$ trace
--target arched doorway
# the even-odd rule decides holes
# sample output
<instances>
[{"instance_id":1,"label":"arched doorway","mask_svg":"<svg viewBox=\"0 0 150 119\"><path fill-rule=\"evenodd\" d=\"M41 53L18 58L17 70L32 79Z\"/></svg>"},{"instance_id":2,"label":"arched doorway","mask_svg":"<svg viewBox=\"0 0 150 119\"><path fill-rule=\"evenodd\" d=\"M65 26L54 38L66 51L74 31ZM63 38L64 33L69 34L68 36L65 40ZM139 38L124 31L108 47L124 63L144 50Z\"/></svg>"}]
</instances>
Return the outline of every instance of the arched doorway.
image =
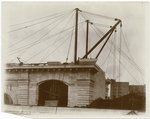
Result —
<instances>
[{"instance_id":1,"label":"arched doorway","mask_svg":"<svg viewBox=\"0 0 150 119\"><path fill-rule=\"evenodd\" d=\"M50 80L46 81L40 84L39 87L39 96L38 105L41 106L53 106L66 107L68 103L68 86L62 82L61 81L53 80Z\"/></svg>"},{"instance_id":2,"label":"arched doorway","mask_svg":"<svg viewBox=\"0 0 150 119\"><path fill-rule=\"evenodd\" d=\"M11 95L9 95L6 93L4 93L4 103L7 104L13 104L13 102L10 96Z\"/></svg>"}]
</instances>

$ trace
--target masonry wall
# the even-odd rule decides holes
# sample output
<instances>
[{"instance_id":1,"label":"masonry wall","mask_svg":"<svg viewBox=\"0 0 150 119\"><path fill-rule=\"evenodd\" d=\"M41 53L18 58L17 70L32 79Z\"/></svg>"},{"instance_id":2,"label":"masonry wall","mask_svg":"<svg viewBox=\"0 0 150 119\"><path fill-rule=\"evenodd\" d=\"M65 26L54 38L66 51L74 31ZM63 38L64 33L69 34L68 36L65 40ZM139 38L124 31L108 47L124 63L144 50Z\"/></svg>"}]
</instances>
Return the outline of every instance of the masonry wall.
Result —
<instances>
[{"instance_id":1,"label":"masonry wall","mask_svg":"<svg viewBox=\"0 0 150 119\"><path fill-rule=\"evenodd\" d=\"M80 69L80 72L78 69L75 71L69 70L63 71L65 70L45 71L23 71L25 72L17 71L7 72L7 77L5 91L6 92L8 93L8 91L6 91L7 87L13 87L8 89L14 94L12 95L16 95L14 97L10 96L13 98L15 97L16 98L12 100L16 100L14 104L23 105L37 105L38 103L38 86L39 86L41 82L49 80L58 80L68 85L68 106L72 107L75 106L84 106L88 105L95 99L99 97L104 98L105 98L105 77L103 72L102 71L98 72L95 76L90 70L86 69Z\"/></svg>"},{"instance_id":2,"label":"masonry wall","mask_svg":"<svg viewBox=\"0 0 150 119\"><path fill-rule=\"evenodd\" d=\"M78 89L78 88L80 84L78 80L83 79L89 79L90 75L90 73L88 72L74 72L60 71L45 72L45 71L43 72L30 72L29 77L30 81L29 86L29 105L37 105L38 99L38 83L43 82L41 81L52 80L59 80L67 84L68 86L68 106L73 106L77 105L76 106L80 104L80 99L79 101L80 95L78 95L79 90Z\"/></svg>"},{"instance_id":3,"label":"masonry wall","mask_svg":"<svg viewBox=\"0 0 150 119\"><path fill-rule=\"evenodd\" d=\"M18 88L18 81L13 80L15 81L9 80L8 79L5 83L4 93L8 94L12 99L13 103L14 104L18 104L18 93L19 95Z\"/></svg>"},{"instance_id":4,"label":"masonry wall","mask_svg":"<svg viewBox=\"0 0 150 119\"><path fill-rule=\"evenodd\" d=\"M93 92L94 90L93 96L93 100L94 100L101 97L103 99L105 99L106 85L105 73L101 70L98 70L100 71L96 73L93 78L94 78L94 83L95 81L94 86Z\"/></svg>"},{"instance_id":5,"label":"masonry wall","mask_svg":"<svg viewBox=\"0 0 150 119\"><path fill-rule=\"evenodd\" d=\"M29 94L28 93L28 87L29 81L28 76L28 72L14 71L10 71L12 72L7 72L6 75L6 79L4 92L10 95L12 99L13 103L13 104L22 105L26 105L30 104L28 102L29 95L28 97Z\"/></svg>"}]
</instances>

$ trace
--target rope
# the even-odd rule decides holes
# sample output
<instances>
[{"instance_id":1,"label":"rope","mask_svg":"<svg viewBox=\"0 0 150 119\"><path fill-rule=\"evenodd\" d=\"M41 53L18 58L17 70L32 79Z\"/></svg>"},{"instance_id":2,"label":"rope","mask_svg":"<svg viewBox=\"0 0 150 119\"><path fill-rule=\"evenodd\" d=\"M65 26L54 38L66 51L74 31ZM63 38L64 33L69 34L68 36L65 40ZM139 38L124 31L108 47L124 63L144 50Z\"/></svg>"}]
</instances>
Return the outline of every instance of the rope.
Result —
<instances>
[{"instance_id":1,"label":"rope","mask_svg":"<svg viewBox=\"0 0 150 119\"><path fill-rule=\"evenodd\" d=\"M61 14L67 12L72 11L74 10L71 10L67 11L69 10L62 12L51 15L40 18L39 18L32 20L20 23L8 26L9 27L11 27L23 24L35 21L49 17Z\"/></svg>"},{"instance_id":2,"label":"rope","mask_svg":"<svg viewBox=\"0 0 150 119\"><path fill-rule=\"evenodd\" d=\"M57 42L55 42L49 45L49 46L45 48L41 51L27 60L26 61L30 60L31 59L39 54L48 48L55 43ZM68 36L68 32L65 36L62 37L58 40L57 41L61 40L61 38L65 37L67 34ZM69 37L70 37L70 36L69 35Z\"/></svg>"},{"instance_id":3,"label":"rope","mask_svg":"<svg viewBox=\"0 0 150 119\"><path fill-rule=\"evenodd\" d=\"M144 77L144 74L138 69L137 68L133 62L132 63L132 59L131 61L130 59L123 51L119 51L121 50L116 46L115 46L116 45L112 42L109 43L114 44L115 48L119 53L123 53L121 54L130 64L131 62L132 67L133 65Z\"/></svg>"},{"instance_id":4,"label":"rope","mask_svg":"<svg viewBox=\"0 0 150 119\"><path fill-rule=\"evenodd\" d=\"M43 61L48 57L57 49L64 43L69 39L66 40L61 44L54 50L46 57ZM81 28L80 26L79 30Z\"/></svg>"},{"instance_id":5,"label":"rope","mask_svg":"<svg viewBox=\"0 0 150 119\"><path fill-rule=\"evenodd\" d=\"M46 55L45 59L44 58L41 62L43 61L52 54L55 50L56 50L67 41L70 37L69 35L69 37L56 48L47 56Z\"/></svg>"},{"instance_id":6,"label":"rope","mask_svg":"<svg viewBox=\"0 0 150 119\"><path fill-rule=\"evenodd\" d=\"M96 16L106 18L104 19L115 20L115 18L102 15L100 15L88 12L84 11L82 11L82 12Z\"/></svg>"},{"instance_id":7,"label":"rope","mask_svg":"<svg viewBox=\"0 0 150 119\"><path fill-rule=\"evenodd\" d=\"M110 50L109 53L106 59L103 63L103 64L100 65L100 67L104 65L110 55L111 51ZM110 49L111 50L112 50L112 44Z\"/></svg>"},{"instance_id":8,"label":"rope","mask_svg":"<svg viewBox=\"0 0 150 119\"><path fill-rule=\"evenodd\" d=\"M112 26L103 24L94 23L93 24L103 27L110 28Z\"/></svg>"},{"instance_id":9,"label":"rope","mask_svg":"<svg viewBox=\"0 0 150 119\"><path fill-rule=\"evenodd\" d=\"M61 40L61 38L66 37L64 36L69 35L67 34L71 32L70 31L67 33L57 41ZM23 50L25 49L23 49L21 50L20 50L16 52L9 55L9 56L17 53ZM50 46L54 44L53 42L52 44L51 44L47 47L46 48L46 49ZM26 49L28 48L24 48ZM55 41L55 43L56 43L56 42Z\"/></svg>"},{"instance_id":10,"label":"rope","mask_svg":"<svg viewBox=\"0 0 150 119\"><path fill-rule=\"evenodd\" d=\"M121 62L110 49L106 44L107 47L115 57L124 68L133 78L134 79L135 79L135 80L139 85L140 83L133 77L133 76L126 68Z\"/></svg>"},{"instance_id":11,"label":"rope","mask_svg":"<svg viewBox=\"0 0 150 119\"><path fill-rule=\"evenodd\" d=\"M125 38L123 34L122 29L121 30L121 31L123 38L125 42L125 44L130 55L130 56L137 67L143 71L144 71L145 74L145 71L136 64L132 56L127 44Z\"/></svg>"},{"instance_id":12,"label":"rope","mask_svg":"<svg viewBox=\"0 0 150 119\"><path fill-rule=\"evenodd\" d=\"M137 79L133 77L133 76L125 67L121 62L122 61L119 61L119 59L113 54L122 66L123 66L130 75L135 79L138 84L141 84L136 80ZM112 50L111 53L113 53Z\"/></svg>"},{"instance_id":13,"label":"rope","mask_svg":"<svg viewBox=\"0 0 150 119\"><path fill-rule=\"evenodd\" d=\"M73 37L72 39L73 33L74 28L73 30L72 28L72 32L71 39L69 45L67 56L66 61L67 62L70 50L71 44Z\"/></svg>"},{"instance_id":14,"label":"rope","mask_svg":"<svg viewBox=\"0 0 150 119\"><path fill-rule=\"evenodd\" d=\"M64 37L70 33L72 32L70 30L67 34L60 38L60 39ZM46 49L53 44L50 44L49 46L45 48ZM82 23L77 24L80 25L84 23ZM17 51L16 53L20 52L21 51ZM10 55L16 54L14 53ZM23 50L22 48L21 52ZM70 29L70 28L69 27L69 29ZM58 41L59 41L59 40L58 39ZM43 50L44 50L45 49L43 49ZM38 52L38 54L39 54L39 53Z\"/></svg>"},{"instance_id":15,"label":"rope","mask_svg":"<svg viewBox=\"0 0 150 119\"><path fill-rule=\"evenodd\" d=\"M61 34L66 27L70 21L72 17L74 14L74 12L71 17L67 22L67 23L63 29L55 40L54 42L57 42L58 39ZM49 48L49 49L44 56L41 61L43 60L46 55L51 49L53 45Z\"/></svg>"},{"instance_id":16,"label":"rope","mask_svg":"<svg viewBox=\"0 0 150 119\"><path fill-rule=\"evenodd\" d=\"M115 62L116 64L115 60L115 56L113 59L113 77L115 80L115 73L116 69L115 64L116 66ZM111 46L114 46L114 54L116 54L116 52L114 44ZM115 33L114 40L113 40L115 43L115 37L116 39L115 35L116 37L116 31Z\"/></svg>"},{"instance_id":17,"label":"rope","mask_svg":"<svg viewBox=\"0 0 150 119\"><path fill-rule=\"evenodd\" d=\"M23 27L9 31L7 33L15 32L16 31L28 28L32 26L38 25L39 24L53 19L61 16L64 15L64 14L57 16L50 19L45 20L37 23L33 24ZM67 14L65 14L65 15L66 15Z\"/></svg>"},{"instance_id":18,"label":"rope","mask_svg":"<svg viewBox=\"0 0 150 119\"><path fill-rule=\"evenodd\" d=\"M32 45L20 54L19 55L19 56L23 54L24 52L30 48L37 42L40 40L46 35L59 24L70 15L70 14L60 22L49 31L45 34L38 40ZM57 22L59 20L58 18ZM14 60L13 58L12 62Z\"/></svg>"},{"instance_id":19,"label":"rope","mask_svg":"<svg viewBox=\"0 0 150 119\"><path fill-rule=\"evenodd\" d=\"M45 27L43 27L43 28L37 31L30 35L28 36L23 39L21 41L18 41L18 42L8 47L9 48L25 40L26 39L34 35L35 34L38 33L40 31L51 25L51 24L53 24L54 22L58 21L60 18L55 21L45 26ZM63 16L64 17L65 15ZM61 17L62 18L62 17Z\"/></svg>"},{"instance_id":20,"label":"rope","mask_svg":"<svg viewBox=\"0 0 150 119\"><path fill-rule=\"evenodd\" d=\"M130 63L141 73L142 73L143 77L144 75L140 70L135 67L135 65L131 59L130 61L130 59L124 52L119 49L117 45L116 45L111 41L108 42L112 44L116 47L114 47L119 53L123 53L124 54L120 54Z\"/></svg>"},{"instance_id":21,"label":"rope","mask_svg":"<svg viewBox=\"0 0 150 119\"><path fill-rule=\"evenodd\" d=\"M82 26L83 35L84 33L84 39L85 37L85 32ZM81 16L79 16L79 17L82 22L81 17Z\"/></svg>"},{"instance_id":22,"label":"rope","mask_svg":"<svg viewBox=\"0 0 150 119\"><path fill-rule=\"evenodd\" d=\"M121 71L120 62L119 64L119 83L120 81L120 77ZM121 30L120 33L120 45L119 43L120 47L120 51L121 49ZM121 62L121 51L119 54L119 59Z\"/></svg>"},{"instance_id":23,"label":"rope","mask_svg":"<svg viewBox=\"0 0 150 119\"><path fill-rule=\"evenodd\" d=\"M50 40L47 38L51 38L54 37L61 32L57 32L59 33L56 33L52 35L45 38L43 38L40 40L41 41L35 44L36 45L47 40L48 40ZM19 48L9 51L12 52L16 50L19 50L29 45L31 45L35 42L28 44ZM75 26L71 26L73 27L70 27L63 31L64 32L65 32ZM45 39L46 39L46 40L42 40ZM79 24L81 24L80 22Z\"/></svg>"}]
</instances>

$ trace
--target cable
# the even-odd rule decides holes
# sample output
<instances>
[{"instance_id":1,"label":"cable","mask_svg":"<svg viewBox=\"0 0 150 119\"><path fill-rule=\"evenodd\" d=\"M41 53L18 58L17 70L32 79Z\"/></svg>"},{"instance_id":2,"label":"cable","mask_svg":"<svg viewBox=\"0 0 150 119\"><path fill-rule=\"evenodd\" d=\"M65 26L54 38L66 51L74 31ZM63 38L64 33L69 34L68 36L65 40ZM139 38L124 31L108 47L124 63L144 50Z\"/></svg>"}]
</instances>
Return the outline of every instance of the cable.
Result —
<instances>
[{"instance_id":1,"label":"cable","mask_svg":"<svg viewBox=\"0 0 150 119\"><path fill-rule=\"evenodd\" d=\"M101 38L101 37L96 31L93 27L91 24L91 26L92 28L99 37ZM109 61L108 61L106 69L105 73L107 70L107 69ZM100 66L101 67L103 64ZM103 42L104 42L104 41L103 40ZM112 46L112 45L111 44L111 46ZM111 50L111 49L110 48L110 50ZM108 56L109 56L109 55L108 54Z\"/></svg>"},{"instance_id":2,"label":"cable","mask_svg":"<svg viewBox=\"0 0 150 119\"><path fill-rule=\"evenodd\" d=\"M135 64L133 63L132 60L130 60L130 58L122 51L118 47L118 46L115 45L112 41L109 41L109 43L114 44L116 50L116 48L119 53L123 53L122 55L128 62L130 62L139 72L142 73L143 76L145 75L140 70L135 67ZM124 56L123 55L124 54ZM126 58L126 57L128 57ZM128 58L128 59L127 59Z\"/></svg>"},{"instance_id":3,"label":"cable","mask_svg":"<svg viewBox=\"0 0 150 119\"><path fill-rule=\"evenodd\" d=\"M137 67L144 71L145 74L145 71L136 64L132 56L127 44L124 36L123 33L122 28L121 31L123 38L125 42L125 44L130 55L130 56Z\"/></svg>"},{"instance_id":4,"label":"cable","mask_svg":"<svg viewBox=\"0 0 150 119\"><path fill-rule=\"evenodd\" d=\"M73 33L74 28L73 30L72 28L72 32L71 39L69 45L67 56L66 61L67 62L70 50L71 44L73 37L72 39Z\"/></svg>"},{"instance_id":5,"label":"cable","mask_svg":"<svg viewBox=\"0 0 150 119\"><path fill-rule=\"evenodd\" d=\"M110 56L107 63L106 69L105 72L107 72L108 66L110 60ZM110 49L111 50L111 49ZM110 52L111 52L111 51Z\"/></svg>"},{"instance_id":6,"label":"cable","mask_svg":"<svg viewBox=\"0 0 150 119\"><path fill-rule=\"evenodd\" d=\"M72 10L67 11L69 10L62 12L51 15L40 18L39 18L32 20L20 23L8 26L11 27L16 26L21 24L25 24L26 23L35 21L49 17L61 14L67 12L72 11L74 10Z\"/></svg>"},{"instance_id":7,"label":"cable","mask_svg":"<svg viewBox=\"0 0 150 119\"><path fill-rule=\"evenodd\" d=\"M110 52L114 55L119 62L119 63L121 63L121 64L131 76L135 79L138 84L140 84L133 76L125 67L122 63L120 62L122 61L119 61L119 59L115 56L113 52L112 51ZM108 47L107 44L106 46ZM110 49L110 48L109 47L109 49Z\"/></svg>"},{"instance_id":8,"label":"cable","mask_svg":"<svg viewBox=\"0 0 150 119\"><path fill-rule=\"evenodd\" d=\"M144 74L138 69L137 68L133 62L131 62L133 61L129 59L127 55L126 57L126 55L123 51L119 51L121 50L117 48L119 47L115 46L116 45L112 42L109 43L114 44L115 48L119 53L123 53L122 56L130 63L143 75L144 77Z\"/></svg>"},{"instance_id":9,"label":"cable","mask_svg":"<svg viewBox=\"0 0 150 119\"><path fill-rule=\"evenodd\" d=\"M7 33L15 32L16 31L28 28L32 26L37 25L44 22L48 21L61 16L65 14L62 14L62 15L54 17L50 19L45 20L37 23L33 24L23 27L16 29L6 32ZM66 12L65 16L67 14Z\"/></svg>"},{"instance_id":10,"label":"cable","mask_svg":"<svg viewBox=\"0 0 150 119\"><path fill-rule=\"evenodd\" d=\"M119 83L120 81L120 76L121 72L120 63L119 64ZM119 43L120 47L120 52L121 50L121 42L122 44L121 39L121 30L120 32L120 45ZM119 61L121 61L121 51L119 54Z\"/></svg>"},{"instance_id":11,"label":"cable","mask_svg":"<svg viewBox=\"0 0 150 119\"><path fill-rule=\"evenodd\" d=\"M86 20L88 19L84 17L82 13L81 12L82 17Z\"/></svg>"},{"instance_id":12,"label":"cable","mask_svg":"<svg viewBox=\"0 0 150 119\"><path fill-rule=\"evenodd\" d=\"M96 16L106 18L104 19L115 20L115 18L106 16L96 14L84 11L82 11L82 12Z\"/></svg>"},{"instance_id":13,"label":"cable","mask_svg":"<svg viewBox=\"0 0 150 119\"><path fill-rule=\"evenodd\" d=\"M88 19L89 20L92 21L83 12L81 14L83 14L84 15L83 17L87 20ZM85 17L87 17L85 18ZM85 16L85 17L84 16ZM87 19L86 18L87 18Z\"/></svg>"},{"instance_id":14,"label":"cable","mask_svg":"<svg viewBox=\"0 0 150 119\"><path fill-rule=\"evenodd\" d=\"M55 50L61 46L64 42L52 52L46 57L43 61L52 54ZM83 25L79 28L80 29Z\"/></svg>"},{"instance_id":15,"label":"cable","mask_svg":"<svg viewBox=\"0 0 150 119\"><path fill-rule=\"evenodd\" d=\"M44 49L30 58L27 60L25 61L28 61L42 52L50 46L50 45ZM60 38L61 40L64 36ZM44 58L43 62L45 60ZM68 34L67 33L67 35L68 35ZM66 35L65 34L65 36L66 36ZM69 35L69 37L70 37L70 36ZM58 41L59 41L59 40L58 39ZM51 45L52 45L52 44L51 43Z\"/></svg>"},{"instance_id":16,"label":"cable","mask_svg":"<svg viewBox=\"0 0 150 119\"><path fill-rule=\"evenodd\" d=\"M23 50L28 49L26 48L24 49L23 49L9 55L9 56L17 53ZM70 31L62 37L61 38L65 37L67 35L69 35L67 34L71 32ZM50 46L54 44L53 42ZM60 38L58 41L61 40ZM56 43L56 42L55 41L55 43Z\"/></svg>"},{"instance_id":17,"label":"cable","mask_svg":"<svg viewBox=\"0 0 150 119\"><path fill-rule=\"evenodd\" d=\"M139 69L137 69L137 68L133 62L132 63L132 59L131 61L130 58L122 51L118 48L119 47L115 45L117 44L114 44L111 40L110 43L114 45L116 50L120 53L122 53L122 56L129 62L141 73L144 75Z\"/></svg>"},{"instance_id":18,"label":"cable","mask_svg":"<svg viewBox=\"0 0 150 119\"><path fill-rule=\"evenodd\" d=\"M124 40L129 53L131 58L132 58L132 60L136 67L140 70L140 68L143 72L143 69L138 66L135 62L130 52L126 42L123 34L122 30L121 28L121 32ZM142 76L143 75L142 72L140 72L141 74L142 80L144 85L144 80ZM144 73L145 73L145 72L144 71Z\"/></svg>"},{"instance_id":19,"label":"cable","mask_svg":"<svg viewBox=\"0 0 150 119\"><path fill-rule=\"evenodd\" d=\"M63 31L66 27L70 21L72 17L74 14L75 13L73 13L69 20L68 19L67 23L61 32L58 36L55 41L56 42ZM52 47L52 45L46 54L45 54L41 61L43 60L43 59L50 50Z\"/></svg>"},{"instance_id":20,"label":"cable","mask_svg":"<svg viewBox=\"0 0 150 119\"><path fill-rule=\"evenodd\" d=\"M45 38L44 38L41 39L42 41L37 43L36 45L47 40L49 40L48 38L52 38L52 37L55 37L55 35L59 34L60 32L54 34ZM34 43L34 42L21 47L10 51L11 52L15 51L15 50L19 50L22 49L23 47L25 47ZM63 31L63 32L66 32L68 30L71 29L72 27L67 28L66 30ZM43 39L46 39L46 40L43 40ZM81 24L81 23L80 23ZM79 25L79 24L78 25ZM74 27L74 26L73 26Z\"/></svg>"},{"instance_id":21,"label":"cable","mask_svg":"<svg viewBox=\"0 0 150 119\"><path fill-rule=\"evenodd\" d=\"M61 21L56 25L49 31L41 37L38 41L46 35L59 24L70 15L70 13L68 16ZM29 46L28 50L30 48ZM31 46L32 47L34 44Z\"/></svg>"},{"instance_id":22,"label":"cable","mask_svg":"<svg viewBox=\"0 0 150 119\"><path fill-rule=\"evenodd\" d=\"M110 28L112 27L109 25L102 24L94 23L93 24L103 27Z\"/></svg>"},{"instance_id":23,"label":"cable","mask_svg":"<svg viewBox=\"0 0 150 119\"><path fill-rule=\"evenodd\" d=\"M105 46L111 36L114 31L114 29L109 33L109 37L108 35L107 38L102 47L98 53L96 57L96 60L98 58L101 52Z\"/></svg>"},{"instance_id":24,"label":"cable","mask_svg":"<svg viewBox=\"0 0 150 119\"><path fill-rule=\"evenodd\" d=\"M102 34L100 35L104 35L104 34L94 23L93 26L95 26L95 28Z\"/></svg>"},{"instance_id":25,"label":"cable","mask_svg":"<svg viewBox=\"0 0 150 119\"><path fill-rule=\"evenodd\" d=\"M125 67L121 62L116 56L115 55L106 44L107 47L116 58L119 62L120 63L121 63L121 64L124 68L125 69L126 69L126 70L136 81L136 82L140 84L133 76L127 69Z\"/></svg>"},{"instance_id":26,"label":"cable","mask_svg":"<svg viewBox=\"0 0 150 119\"><path fill-rule=\"evenodd\" d=\"M62 43L54 50L46 57L44 57L46 58L41 61L42 62L43 61L49 56L56 50L63 44L70 38L70 36Z\"/></svg>"},{"instance_id":27,"label":"cable","mask_svg":"<svg viewBox=\"0 0 150 119\"><path fill-rule=\"evenodd\" d=\"M49 31L45 34L38 40L32 45L30 47L20 54L19 55L19 56L23 54L24 52L30 48L37 42L40 40L46 35L54 28L60 23L64 20L64 19L60 22ZM57 22L59 20L58 18ZM68 17L70 14L67 16ZM11 61L12 62L14 59Z\"/></svg>"},{"instance_id":28,"label":"cable","mask_svg":"<svg viewBox=\"0 0 150 119\"><path fill-rule=\"evenodd\" d=\"M82 28L83 33L84 35L84 39L85 37L85 32L83 27ZM81 21L83 21L81 19L81 15L79 16Z\"/></svg>"},{"instance_id":29,"label":"cable","mask_svg":"<svg viewBox=\"0 0 150 119\"><path fill-rule=\"evenodd\" d=\"M121 63L123 66L125 66L123 64ZM107 44L106 46L108 47ZM128 71L127 68L126 70ZM134 79L136 80L135 77ZM129 73L131 72L127 72ZM114 19L113 18L113 20L114 20ZM112 51L111 50L111 52L112 52ZM124 67L124 68L125 68L126 67ZM130 74L130 75L131 75L132 74ZM133 77L133 76L132 75L132 77Z\"/></svg>"},{"instance_id":30,"label":"cable","mask_svg":"<svg viewBox=\"0 0 150 119\"><path fill-rule=\"evenodd\" d=\"M23 49L19 48L19 51L16 52L9 55L12 55L28 48L28 47ZM39 43L46 41L46 40L49 40L49 39L47 39L37 43L35 45L39 44ZM31 44L28 44L29 45L23 46L26 47L26 46L34 44L35 42ZM83 23L82 22L77 25L83 24L84 22ZM70 28L66 29L67 30L69 29L72 28L71 26ZM70 31L67 34L69 34L71 31ZM15 50L18 50L18 49L15 49L14 52ZM60 38L63 38L64 36ZM54 33L53 35L55 35ZM43 39L45 39L44 37ZM73 26L74 27L74 26ZM66 36L66 35L65 35ZM20 49L21 49L21 50Z\"/></svg>"},{"instance_id":31,"label":"cable","mask_svg":"<svg viewBox=\"0 0 150 119\"><path fill-rule=\"evenodd\" d=\"M93 27L92 24L91 26L97 35L101 38L101 37L96 31Z\"/></svg>"},{"instance_id":32,"label":"cable","mask_svg":"<svg viewBox=\"0 0 150 119\"><path fill-rule=\"evenodd\" d=\"M26 39L34 35L33 35L46 28L46 27L50 26L52 24L60 19L60 18L55 21L45 26L45 27L42 28L43 28L24 38L24 39L21 40L22 40L17 42L16 43L8 47L9 48L25 40ZM65 15L64 15L65 16ZM61 18L62 18L62 17Z\"/></svg>"},{"instance_id":33,"label":"cable","mask_svg":"<svg viewBox=\"0 0 150 119\"><path fill-rule=\"evenodd\" d=\"M103 63L103 64L100 65L101 68L105 63L110 55L111 51L110 50L109 53L106 59ZM110 49L111 50L112 50L112 44Z\"/></svg>"},{"instance_id":34,"label":"cable","mask_svg":"<svg viewBox=\"0 0 150 119\"><path fill-rule=\"evenodd\" d=\"M45 48L41 51L30 58L25 61L28 61L42 52L48 48L55 43L57 42L55 42L49 45L49 46ZM60 37L60 39L58 41L62 39ZM68 34L67 33L67 35L68 35ZM66 35L65 34L65 36L66 36ZM69 37L70 37L70 36L69 35Z\"/></svg>"}]
</instances>

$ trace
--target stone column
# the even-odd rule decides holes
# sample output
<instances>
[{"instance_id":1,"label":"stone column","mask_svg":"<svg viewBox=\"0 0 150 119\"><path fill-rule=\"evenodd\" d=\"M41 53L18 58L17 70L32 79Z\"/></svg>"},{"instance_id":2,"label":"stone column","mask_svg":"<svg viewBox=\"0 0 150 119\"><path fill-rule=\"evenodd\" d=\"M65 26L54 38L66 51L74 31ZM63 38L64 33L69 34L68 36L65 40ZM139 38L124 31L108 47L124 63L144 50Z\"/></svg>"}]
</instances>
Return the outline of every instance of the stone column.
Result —
<instances>
[{"instance_id":1,"label":"stone column","mask_svg":"<svg viewBox=\"0 0 150 119\"><path fill-rule=\"evenodd\" d=\"M18 104L23 105L28 105L29 92L27 91L29 90L28 87L29 89L28 84L29 80L27 79L20 79L18 82Z\"/></svg>"},{"instance_id":2,"label":"stone column","mask_svg":"<svg viewBox=\"0 0 150 119\"><path fill-rule=\"evenodd\" d=\"M37 100L38 96L37 98L38 94L38 87L36 83L37 82L33 82L33 81L29 83L29 105L37 105L38 103L38 98Z\"/></svg>"},{"instance_id":3,"label":"stone column","mask_svg":"<svg viewBox=\"0 0 150 119\"><path fill-rule=\"evenodd\" d=\"M77 105L80 106L85 106L90 104L93 99L93 87L94 81L90 79L79 79L77 80L78 88L78 101Z\"/></svg>"},{"instance_id":4,"label":"stone column","mask_svg":"<svg viewBox=\"0 0 150 119\"><path fill-rule=\"evenodd\" d=\"M74 84L72 84L68 86L68 106L71 107L77 106L77 102L79 100L77 99L78 95L77 86Z\"/></svg>"}]
</instances>

